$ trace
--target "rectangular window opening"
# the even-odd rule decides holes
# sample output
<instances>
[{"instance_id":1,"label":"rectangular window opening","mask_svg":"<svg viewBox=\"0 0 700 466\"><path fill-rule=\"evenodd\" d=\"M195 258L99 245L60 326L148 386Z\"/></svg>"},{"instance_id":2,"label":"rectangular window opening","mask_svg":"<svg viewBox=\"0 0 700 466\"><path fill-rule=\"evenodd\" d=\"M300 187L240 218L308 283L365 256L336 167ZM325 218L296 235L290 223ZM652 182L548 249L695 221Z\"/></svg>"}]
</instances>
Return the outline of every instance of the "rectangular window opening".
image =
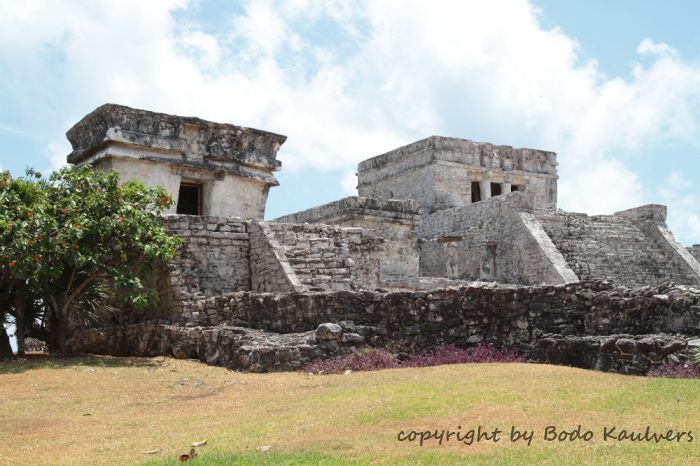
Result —
<instances>
[{"instance_id":1,"label":"rectangular window opening","mask_svg":"<svg viewBox=\"0 0 700 466\"><path fill-rule=\"evenodd\" d=\"M201 185L196 183L182 182L180 186L177 207L177 214L190 215L202 215L202 206Z\"/></svg>"},{"instance_id":2,"label":"rectangular window opening","mask_svg":"<svg viewBox=\"0 0 700 466\"><path fill-rule=\"evenodd\" d=\"M479 182L472 182L471 185L471 202L473 203L481 201L481 195Z\"/></svg>"},{"instance_id":3,"label":"rectangular window opening","mask_svg":"<svg viewBox=\"0 0 700 466\"><path fill-rule=\"evenodd\" d=\"M501 189L501 185L497 183L491 183L491 196L497 196L502 194Z\"/></svg>"}]
</instances>

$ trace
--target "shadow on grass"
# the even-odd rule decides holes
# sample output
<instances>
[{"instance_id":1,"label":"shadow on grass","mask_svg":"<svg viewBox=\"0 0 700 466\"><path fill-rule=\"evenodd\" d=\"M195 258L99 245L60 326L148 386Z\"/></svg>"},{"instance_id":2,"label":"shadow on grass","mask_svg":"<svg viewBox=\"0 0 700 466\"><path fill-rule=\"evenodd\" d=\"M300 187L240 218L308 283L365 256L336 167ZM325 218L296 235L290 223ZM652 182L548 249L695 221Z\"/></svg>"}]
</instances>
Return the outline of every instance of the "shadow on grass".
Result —
<instances>
[{"instance_id":1,"label":"shadow on grass","mask_svg":"<svg viewBox=\"0 0 700 466\"><path fill-rule=\"evenodd\" d=\"M37 369L59 369L78 366L107 368L126 367L158 367L164 364L162 358L146 358L120 357L89 355L67 356L56 356L40 353L36 353L10 359L0 360L0 375L5 374L15 374Z\"/></svg>"},{"instance_id":2,"label":"shadow on grass","mask_svg":"<svg viewBox=\"0 0 700 466\"><path fill-rule=\"evenodd\" d=\"M263 452L246 452L240 453L207 454L203 453L193 459L192 464L221 465L221 466L236 465L256 465L267 464L296 466L301 464L306 465L366 465L367 461L361 461L350 458L315 452L283 453ZM153 460L142 463L144 465L151 466L155 466L179 464L176 458L171 459L165 459Z\"/></svg>"}]
</instances>

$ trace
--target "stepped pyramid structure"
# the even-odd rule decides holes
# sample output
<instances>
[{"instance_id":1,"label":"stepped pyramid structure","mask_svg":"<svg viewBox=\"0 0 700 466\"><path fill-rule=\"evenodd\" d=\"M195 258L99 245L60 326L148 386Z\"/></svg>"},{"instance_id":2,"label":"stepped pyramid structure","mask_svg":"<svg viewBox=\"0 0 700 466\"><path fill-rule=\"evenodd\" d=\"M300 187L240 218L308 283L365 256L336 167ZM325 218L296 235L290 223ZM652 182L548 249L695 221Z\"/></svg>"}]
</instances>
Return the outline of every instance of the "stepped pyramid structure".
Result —
<instances>
[{"instance_id":1,"label":"stepped pyramid structure","mask_svg":"<svg viewBox=\"0 0 700 466\"><path fill-rule=\"evenodd\" d=\"M363 161L358 165L358 195L263 222L268 190L278 184L273 172L281 168L275 156L287 137L266 131L106 104L86 116L66 133L73 149L68 162L118 171L122 177L166 186L177 203L163 220L184 242L170 268L158 281L160 299L155 307L146 310L124 309L99 333L84 332L72 342L77 350L118 354L173 354L251 370L289 369L313 358L346 352L364 345L396 347L410 352L441 343L472 344L483 340L520 345L543 359L638 374L688 346L687 341L671 345L669 336L637 345L635 338L660 332L696 335L700 324L700 246L682 248L667 227L665 206L647 205L607 215L592 216L558 210L556 153L433 136ZM610 344L605 337L616 333L639 335L609 350L592 351ZM539 339L549 333L571 338L589 335L593 340L564 341ZM557 350L567 345L577 350L567 359Z\"/></svg>"}]
</instances>

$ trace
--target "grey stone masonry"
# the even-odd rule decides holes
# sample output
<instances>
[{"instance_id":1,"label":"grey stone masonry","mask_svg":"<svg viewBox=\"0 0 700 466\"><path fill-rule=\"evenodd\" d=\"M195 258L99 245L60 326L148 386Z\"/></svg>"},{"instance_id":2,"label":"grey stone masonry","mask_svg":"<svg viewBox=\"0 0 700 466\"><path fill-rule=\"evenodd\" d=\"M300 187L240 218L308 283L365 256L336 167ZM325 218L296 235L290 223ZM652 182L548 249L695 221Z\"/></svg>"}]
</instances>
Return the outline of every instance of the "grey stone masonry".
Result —
<instances>
[{"instance_id":1,"label":"grey stone masonry","mask_svg":"<svg viewBox=\"0 0 700 466\"><path fill-rule=\"evenodd\" d=\"M530 284L549 283L568 283L578 281L576 274L572 272L564 259L551 242L532 213L533 209L531 196L517 191L470 205L445 209L423 217L418 231L420 254L420 276L444 277L453 279L495 281L506 283Z\"/></svg>"},{"instance_id":2,"label":"grey stone masonry","mask_svg":"<svg viewBox=\"0 0 700 466\"><path fill-rule=\"evenodd\" d=\"M420 221L420 202L409 200L370 198L353 196L292 214L273 219L272 222L283 223L313 223L368 228L381 228L394 239L415 238L415 230Z\"/></svg>"},{"instance_id":3,"label":"grey stone masonry","mask_svg":"<svg viewBox=\"0 0 700 466\"><path fill-rule=\"evenodd\" d=\"M529 354L533 360L553 364L566 365L608 372L613 372L634 375L644 375L651 369L665 363L687 362L694 348L693 343L699 341L679 335L658 334L644 335L633 335L627 334L596 336L567 336L547 334L536 340Z\"/></svg>"},{"instance_id":4,"label":"grey stone masonry","mask_svg":"<svg viewBox=\"0 0 700 466\"><path fill-rule=\"evenodd\" d=\"M183 241L169 273L171 287L180 299L188 300L193 296L211 296L234 291L250 290L250 272L249 263L250 243L246 222L241 219L178 215L169 215L162 218L169 232L178 235Z\"/></svg>"},{"instance_id":5,"label":"grey stone masonry","mask_svg":"<svg viewBox=\"0 0 700 466\"><path fill-rule=\"evenodd\" d=\"M582 280L596 278L612 279L617 284L631 286L656 285L667 281L696 285L700 284L700 268L687 251L680 246L670 234L665 224L665 210L663 206L649 205L610 215L590 216L583 214L559 212L555 214L537 216L545 230L574 272Z\"/></svg>"},{"instance_id":6,"label":"grey stone masonry","mask_svg":"<svg viewBox=\"0 0 700 466\"><path fill-rule=\"evenodd\" d=\"M269 225L262 221L252 220L248 226L250 237L250 247L251 290L258 292L273 292L306 291L307 289L300 281L286 256L285 251L276 238Z\"/></svg>"},{"instance_id":7,"label":"grey stone masonry","mask_svg":"<svg viewBox=\"0 0 700 466\"><path fill-rule=\"evenodd\" d=\"M179 358L198 359L208 364L222 366L235 370L254 372L285 371L295 370L316 359L346 354L366 346L364 336L347 331L334 324L324 324L316 331L288 334L273 333L247 328L223 325L211 327L192 327L146 323L128 325L103 329L86 329L70 340L69 344L73 352L89 352L97 354L128 356L155 356L164 355ZM336 335L319 335L324 326L337 326L340 330Z\"/></svg>"},{"instance_id":8,"label":"grey stone masonry","mask_svg":"<svg viewBox=\"0 0 700 466\"><path fill-rule=\"evenodd\" d=\"M73 151L68 157L67 162L76 164L84 161L111 142L157 149L162 153L161 157L168 162L172 162L172 157L167 157L167 152L181 155L178 164L200 166L218 162L233 162L248 166L255 166L272 170L280 168L280 162L276 160L276 152L287 137L265 131L228 124L211 122L194 117L185 117L142 110L114 104L106 104L99 107L73 126L67 133L67 137L73 147ZM227 170L227 165L214 165L216 169Z\"/></svg>"},{"instance_id":9,"label":"grey stone masonry","mask_svg":"<svg viewBox=\"0 0 700 466\"><path fill-rule=\"evenodd\" d=\"M334 290L348 290L360 288L373 289L379 285L380 255L384 240L371 231L358 228L344 228L326 225L270 223L269 226L283 249L285 255L301 284L313 289Z\"/></svg>"},{"instance_id":10,"label":"grey stone masonry","mask_svg":"<svg viewBox=\"0 0 700 466\"><path fill-rule=\"evenodd\" d=\"M700 244L696 244L694 245L687 248L687 249L696 260L696 261L700 262Z\"/></svg>"},{"instance_id":11,"label":"grey stone masonry","mask_svg":"<svg viewBox=\"0 0 700 466\"><path fill-rule=\"evenodd\" d=\"M661 363L681 360L689 345L696 344L700 328L700 289L670 284L634 289L616 287L605 281L588 281L563 285L521 286L478 284L425 291L380 292L348 291L267 294L243 292L193 300L182 315L189 315L184 323L143 321L135 325L121 325L75 332L68 344L73 351L120 355L171 355L182 358L198 358L209 363L245 370L291 370L315 358L347 353L366 344L409 354L419 353L443 344L467 346L485 342L519 348L534 360L621 372L641 374Z\"/></svg>"},{"instance_id":12,"label":"grey stone masonry","mask_svg":"<svg viewBox=\"0 0 700 466\"><path fill-rule=\"evenodd\" d=\"M68 162L78 165L90 165L101 170L110 170L118 172L122 181L139 180L150 186L163 186L175 202L167 213L176 213L225 217L263 218L269 189L279 184L272 173L280 168L280 162L276 160L277 151L287 137L264 131L223 123L217 123L195 118L164 114L107 103L87 115L66 133L74 151L67 157Z\"/></svg>"},{"instance_id":13,"label":"grey stone masonry","mask_svg":"<svg viewBox=\"0 0 700 466\"><path fill-rule=\"evenodd\" d=\"M245 127L106 104L87 115L66 133L72 147L68 162L118 172L122 181L139 180L150 186L163 186L175 201L162 218L167 230L183 240L175 259L147 284L159 294L152 307L124 307L117 313L103 313L94 324L70 322L72 351L122 355L172 355L249 371L292 370L318 358L342 355L371 345L404 355L425 352L445 343L465 347L484 342L517 348L533 360L640 375L661 364L687 360L691 347L700 347L700 244L684 249L667 227L665 206L647 205L607 215L591 216L557 210L557 154L435 135L361 162L358 166L358 195L263 222L269 189L278 184L273 172L281 168L276 156L285 136Z\"/></svg>"},{"instance_id":14,"label":"grey stone masonry","mask_svg":"<svg viewBox=\"0 0 700 466\"><path fill-rule=\"evenodd\" d=\"M338 225L345 227L358 227L372 231L373 235L385 239L381 251L376 252L380 256L380 279L382 283L410 280L418 276L419 260L419 252L416 237L416 229L420 222L420 205L417 201L356 197L348 197L338 201L275 219L275 223L307 223Z\"/></svg>"},{"instance_id":15,"label":"grey stone masonry","mask_svg":"<svg viewBox=\"0 0 700 466\"><path fill-rule=\"evenodd\" d=\"M464 205L516 190L524 190L530 193L534 200L534 208L538 211L556 210L557 188L556 153L531 149L515 149L509 146L501 146L454 138L432 136L362 162L358 166L358 191L360 196L396 199L410 199L420 201L426 212Z\"/></svg>"}]
</instances>

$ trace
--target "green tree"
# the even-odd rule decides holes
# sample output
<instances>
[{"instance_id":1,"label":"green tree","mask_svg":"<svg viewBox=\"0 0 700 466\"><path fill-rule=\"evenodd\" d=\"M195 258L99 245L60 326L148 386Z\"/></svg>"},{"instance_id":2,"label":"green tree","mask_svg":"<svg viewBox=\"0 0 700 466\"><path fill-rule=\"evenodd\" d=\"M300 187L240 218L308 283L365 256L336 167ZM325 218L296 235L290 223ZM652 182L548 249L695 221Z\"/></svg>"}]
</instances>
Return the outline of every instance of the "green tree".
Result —
<instances>
[{"instance_id":1,"label":"green tree","mask_svg":"<svg viewBox=\"0 0 700 466\"><path fill-rule=\"evenodd\" d=\"M47 180L29 169L27 178L15 180L6 175L0 189L0 289L14 311L18 329L26 329L28 303L39 304L48 331L50 352L64 354L69 321L83 319L86 311L105 299L104 287L109 286L115 294L137 306L145 304L154 297L154 291L143 284L158 267L173 257L180 241L168 235L159 216L172 202L166 191L161 187L150 188L135 180L120 185L117 173L106 173L84 167L63 169L53 173Z\"/></svg>"},{"instance_id":2,"label":"green tree","mask_svg":"<svg viewBox=\"0 0 700 466\"><path fill-rule=\"evenodd\" d=\"M2 320L7 322L10 315L13 319L16 329L15 334L17 338L19 354L23 354L24 346L24 335L29 320L27 314L27 303L32 301L27 271L35 266L26 260L30 257L31 240L27 240L26 233L34 228L35 219L27 215L38 202L42 195L38 183L31 180L37 175L30 171L31 179L12 180L11 176L7 173L3 173L0 178L0 233L2 237L1 244L7 246L0 249L0 305L3 311ZM5 345L6 334L3 333L0 351L5 356L9 342ZM16 228L19 224L23 228Z\"/></svg>"}]
</instances>

